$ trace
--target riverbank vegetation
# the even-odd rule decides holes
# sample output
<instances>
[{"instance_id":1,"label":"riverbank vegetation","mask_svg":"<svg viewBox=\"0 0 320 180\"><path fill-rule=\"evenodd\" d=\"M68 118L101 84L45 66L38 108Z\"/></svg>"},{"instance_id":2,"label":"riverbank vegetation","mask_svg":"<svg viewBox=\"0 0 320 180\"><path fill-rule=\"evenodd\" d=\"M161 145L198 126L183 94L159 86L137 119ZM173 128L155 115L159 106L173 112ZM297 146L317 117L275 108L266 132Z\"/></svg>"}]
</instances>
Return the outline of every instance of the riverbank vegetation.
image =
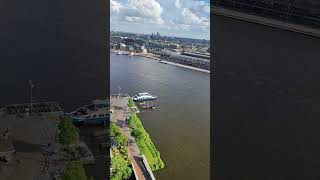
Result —
<instances>
[{"instance_id":1,"label":"riverbank vegetation","mask_svg":"<svg viewBox=\"0 0 320 180\"><path fill-rule=\"evenodd\" d=\"M90 177L87 177L85 171L85 170L82 163L77 161L73 161L75 162L71 162L68 164L67 165L65 172L62 177L62 180L91 180L94 178Z\"/></svg>"},{"instance_id":2,"label":"riverbank vegetation","mask_svg":"<svg viewBox=\"0 0 320 180\"><path fill-rule=\"evenodd\" d=\"M128 107L131 108L135 106L135 103L132 98L129 98L128 103Z\"/></svg>"},{"instance_id":3,"label":"riverbank vegetation","mask_svg":"<svg viewBox=\"0 0 320 180\"><path fill-rule=\"evenodd\" d=\"M110 132L112 147L111 168L111 180L119 180L128 179L131 177L132 171L130 161L128 155L128 151L127 146L128 142L128 138L120 131L119 127L117 127L115 123L111 123L110 126Z\"/></svg>"},{"instance_id":4,"label":"riverbank vegetation","mask_svg":"<svg viewBox=\"0 0 320 180\"><path fill-rule=\"evenodd\" d=\"M64 117L64 118L60 120L60 122L58 126L59 131L60 131L58 136L59 140L59 143L64 144L62 145L68 146L72 144L76 143L79 137L79 135L77 127L74 126L71 119L66 117Z\"/></svg>"},{"instance_id":5,"label":"riverbank vegetation","mask_svg":"<svg viewBox=\"0 0 320 180\"><path fill-rule=\"evenodd\" d=\"M131 114L128 121L132 136L135 137L138 146L141 154L145 155L146 158L152 171L155 171L164 168L165 165L160 157L160 153L156 148L153 143L149 135L145 130L139 118L136 114L137 113L131 113Z\"/></svg>"}]
</instances>

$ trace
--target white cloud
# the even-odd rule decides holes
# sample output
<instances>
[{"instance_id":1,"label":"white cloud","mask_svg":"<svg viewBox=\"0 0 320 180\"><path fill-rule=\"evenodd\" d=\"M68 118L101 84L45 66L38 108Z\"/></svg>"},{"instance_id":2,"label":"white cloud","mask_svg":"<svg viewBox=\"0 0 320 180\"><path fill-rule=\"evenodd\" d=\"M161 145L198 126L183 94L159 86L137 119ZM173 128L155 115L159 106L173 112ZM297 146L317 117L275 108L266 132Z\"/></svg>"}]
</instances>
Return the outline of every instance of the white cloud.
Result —
<instances>
[{"instance_id":1,"label":"white cloud","mask_svg":"<svg viewBox=\"0 0 320 180\"><path fill-rule=\"evenodd\" d=\"M111 7L111 12L114 12L118 14L120 13L120 9L122 5L118 2L114 0L112 0L110 1Z\"/></svg>"},{"instance_id":2,"label":"white cloud","mask_svg":"<svg viewBox=\"0 0 320 180\"><path fill-rule=\"evenodd\" d=\"M204 5L202 9L206 14L207 12L209 16L210 14L210 6L208 5Z\"/></svg>"},{"instance_id":3,"label":"white cloud","mask_svg":"<svg viewBox=\"0 0 320 180\"><path fill-rule=\"evenodd\" d=\"M202 36L207 36L210 25L209 19L210 11L209 1L200 0L110 0L111 10L111 27L119 28L124 31L129 31L138 32L143 31L151 33L152 32L164 32L168 34L181 34L181 36L196 34L195 37Z\"/></svg>"},{"instance_id":4,"label":"white cloud","mask_svg":"<svg viewBox=\"0 0 320 180\"><path fill-rule=\"evenodd\" d=\"M190 9L186 8L184 8L181 13L182 17L183 15L184 21L185 23L190 25L193 24L199 24L201 21L199 17L195 14L190 11Z\"/></svg>"},{"instance_id":5,"label":"white cloud","mask_svg":"<svg viewBox=\"0 0 320 180\"><path fill-rule=\"evenodd\" d=\"M205 26L209 26L209 22L206 18L197 16L196 14L192 12L189 8L184 8L181 13L181 14L183 17L184 23L188 25L196 25Z\"/></svg>"},{"instance_id":6,"label":"white cloud","mask_svg":"<svg viewBox=\"0 0 320 180\"><path fill-rule=\"evenodd\" d=\"M154 0L128 0L125 7L123 13L119 15L124 17L124 20L128 20L131 22L142 22L146 23L163 24L164 22L161 16L162 14L163 9L162 8L158 2Z\"/></svg>"},{"instance_id":7,"label":"white cloud","mask_svg":"<svg viewBox=\"0 0 320 180\"><path fill-rule=\"evenodd\" d=\"M179 9L180 7L181 9L181 5L180 0L175 0L175 7Z\"/></svg>"}]
</instances>

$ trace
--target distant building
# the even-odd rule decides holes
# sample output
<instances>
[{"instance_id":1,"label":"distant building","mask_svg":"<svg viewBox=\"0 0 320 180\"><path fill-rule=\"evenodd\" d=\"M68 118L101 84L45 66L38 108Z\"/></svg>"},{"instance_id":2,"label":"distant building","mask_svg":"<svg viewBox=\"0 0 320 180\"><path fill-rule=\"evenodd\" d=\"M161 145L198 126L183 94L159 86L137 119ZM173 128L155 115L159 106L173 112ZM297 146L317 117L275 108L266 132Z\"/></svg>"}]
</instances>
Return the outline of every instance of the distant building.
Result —
<instances>
[{"instance_id":1,"label":"distant building","mask_svg":"<svg viewBox=\"0 0 320 180\"><path fill-rule=\"evenodd\" d=\"M179 47L179 45L177 44L169 44L169 48L172 49L178 49Z\"/></svg>"},{"instance_id":2,"label":"distant building","mask_svg":"<svg viewBox=\"0 0 320 180\"><path fill-rule=\"evenodd\" d=\"M135 52L142 53L146 53L147 51L147 50L144 45L140 46L142 45L135 44L134 48L135 46Z\"/></svg>"},{"instance_id":3,"label":"distant building","mask_svg":"<svg viewBox=\"0 0 320 180\"><path fill-rule=\"evenodd\" d=\"M126 45L126 49L129 51L134 51L134 48L135 40L131 38L124 38L122 42Z\"/></svg>"},{"instance_id":4,"label":"distant building","mask_svg":"<svg viewBox=\"0 0 320 180\"><path fill-rule=\"evenodd\" d=\"M210 54L208 53L202 53L188 52L182 52L181 55L189 56L194 57L205 59L210 60Z\"/></svg>"},{"instance_id":5,"label":"distant building","mask_svg":"<svg viewBox=\"0 0 320 180\"><path fill-rule=\"evenodd\" d=\"M122 43L119 44L119 49L123 51L126 50L126 45Z\"/></svg>"},{"instance_id":6,"label":"distant building","mask_svg":"<svg viewBox=\"0 0 320 180\"><path fill-rule=\"evenodd\" d=\"M210 70L210 60L206 58L192 57L194 56L185 55L181 53L181 54L173 52L169 52L167 51L163 53L163 58L168 61L181 64L190 66L202 69L209 70Z\"/></svg>"},{"instance_id":7,"label":"distant building","mask_svg":"<svg viewBox=\"0 0 320 180\"><path fill-rule=\"evenodd\" d=\"M150 42L149 41L147 48L148 52L155 53L162 51L164 49L162 45L156 43Z\"/></svg>"},{"instance_id":8,"label":"distant building","mask_svg":"<svg viewBox=\"0 0 320 180\"><path fill-rule=\"evenodd\" d=\"M116 44L122 43L122 37L120 36L112 36L111 39L111 43Z\"/></svg>"}]
</instances>

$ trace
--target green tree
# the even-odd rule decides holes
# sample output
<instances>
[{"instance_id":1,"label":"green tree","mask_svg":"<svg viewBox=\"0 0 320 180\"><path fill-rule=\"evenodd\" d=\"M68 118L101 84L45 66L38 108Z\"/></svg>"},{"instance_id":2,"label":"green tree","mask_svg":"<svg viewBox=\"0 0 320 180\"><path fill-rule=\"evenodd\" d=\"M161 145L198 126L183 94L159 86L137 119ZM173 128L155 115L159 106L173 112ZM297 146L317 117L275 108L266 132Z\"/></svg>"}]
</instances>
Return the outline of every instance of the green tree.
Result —
<instances>
[{"instance_id":1,"label":"green tree","mask_svg":"<svg viewBox=\"0 0 320 180\"><path fill-rule=\"evenodd\" d=\"M118 180L129 179L132 173L132 169L129 167L129 163L122 154L116 154L112 157L111 162L111 170L112 168L111 175L111 180Z\"/></svg>"},{"instance_id":2,"label":"green tree","mask_svg":"<svg viewBox=\"0 0 320 180\"><path fill-rule=\"evenodd\" d=\"M115 138L117 142L120 146L126 146L128 142L128 139L123 133L119 132L117 133L116 134Z\"/></svg>"},{"instance_id":3,"label":"green tree","mask_svg":"<svg viewBox=\"0 0 320 180\"><path fill-rule=\"evenodd\" d=\"M140 129L134 129L130 132L132 133L130 134L138 140L142 140L146 137L145 136L144 132Z\"/></svg>"},{"instance_id":4,"label":"green tree","mask_svg":"<svg viewBox=\"0 0 320 180\"><path fill-rule=\"evenodd\" d=\"M118 130L118 128L115 123L110 123L110 136L115 136L115 135Z\"/></svg>"},{"instance_id":5,"label":"green tree","mask_svg":"<svg viewBox=\"0 0 320 180\"><path fill-rule=\"evenodd\" d=\"M65 172L62 177L62 180L87 180L89 179L86 175L84 168L81 162L75 161L77 162L72 162L67 165Z\"/></svg>"},{"instance_id":6,"label":"green tree","mask_svg":"<svg viewBox=\"0 0 320 180\"><path fill-rule=\"evenodd\" d=\"M77 140L79 136L77 127L74 126L71 119L66 117L62 119L61 120L59 124L58 129L60 130L59 137L59 141L61 144L69 146L71 144L75 143Z\"/></svg>"},{"instance_id":7,"label":"green tree","mask_svg":"<svg viewBox=\"0 0 320 180\"><path fill-rule=\"evenodd\" d=\"M115 123L111 123L110 128L110 135L115 137L115 139L120 146L126 146L128 142L128 137L123 134L120 130L119 127L117 127Z\"/></svg>"}]
</instances>

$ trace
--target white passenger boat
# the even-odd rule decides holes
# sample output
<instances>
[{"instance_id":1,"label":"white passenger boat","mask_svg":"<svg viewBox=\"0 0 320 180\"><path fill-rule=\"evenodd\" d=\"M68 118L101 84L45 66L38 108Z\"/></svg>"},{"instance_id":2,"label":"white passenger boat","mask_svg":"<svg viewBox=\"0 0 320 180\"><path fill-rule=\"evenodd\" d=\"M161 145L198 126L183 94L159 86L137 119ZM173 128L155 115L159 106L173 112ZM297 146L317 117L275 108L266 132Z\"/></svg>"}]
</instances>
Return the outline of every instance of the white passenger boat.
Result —
<instances>
[{"instance_id":1,"label":"white passenger boat","mask_svg":"<svg viewBox=\"0 0 320 180\"><path fill-rule=\"evenodd\" d=\"M141 92L143 93L138 93L138 94L131 97L134 101L141 101L156 100L157 98L157 97L150 94L151 93L145 92Z\"/></svg>"}]
</instances>

